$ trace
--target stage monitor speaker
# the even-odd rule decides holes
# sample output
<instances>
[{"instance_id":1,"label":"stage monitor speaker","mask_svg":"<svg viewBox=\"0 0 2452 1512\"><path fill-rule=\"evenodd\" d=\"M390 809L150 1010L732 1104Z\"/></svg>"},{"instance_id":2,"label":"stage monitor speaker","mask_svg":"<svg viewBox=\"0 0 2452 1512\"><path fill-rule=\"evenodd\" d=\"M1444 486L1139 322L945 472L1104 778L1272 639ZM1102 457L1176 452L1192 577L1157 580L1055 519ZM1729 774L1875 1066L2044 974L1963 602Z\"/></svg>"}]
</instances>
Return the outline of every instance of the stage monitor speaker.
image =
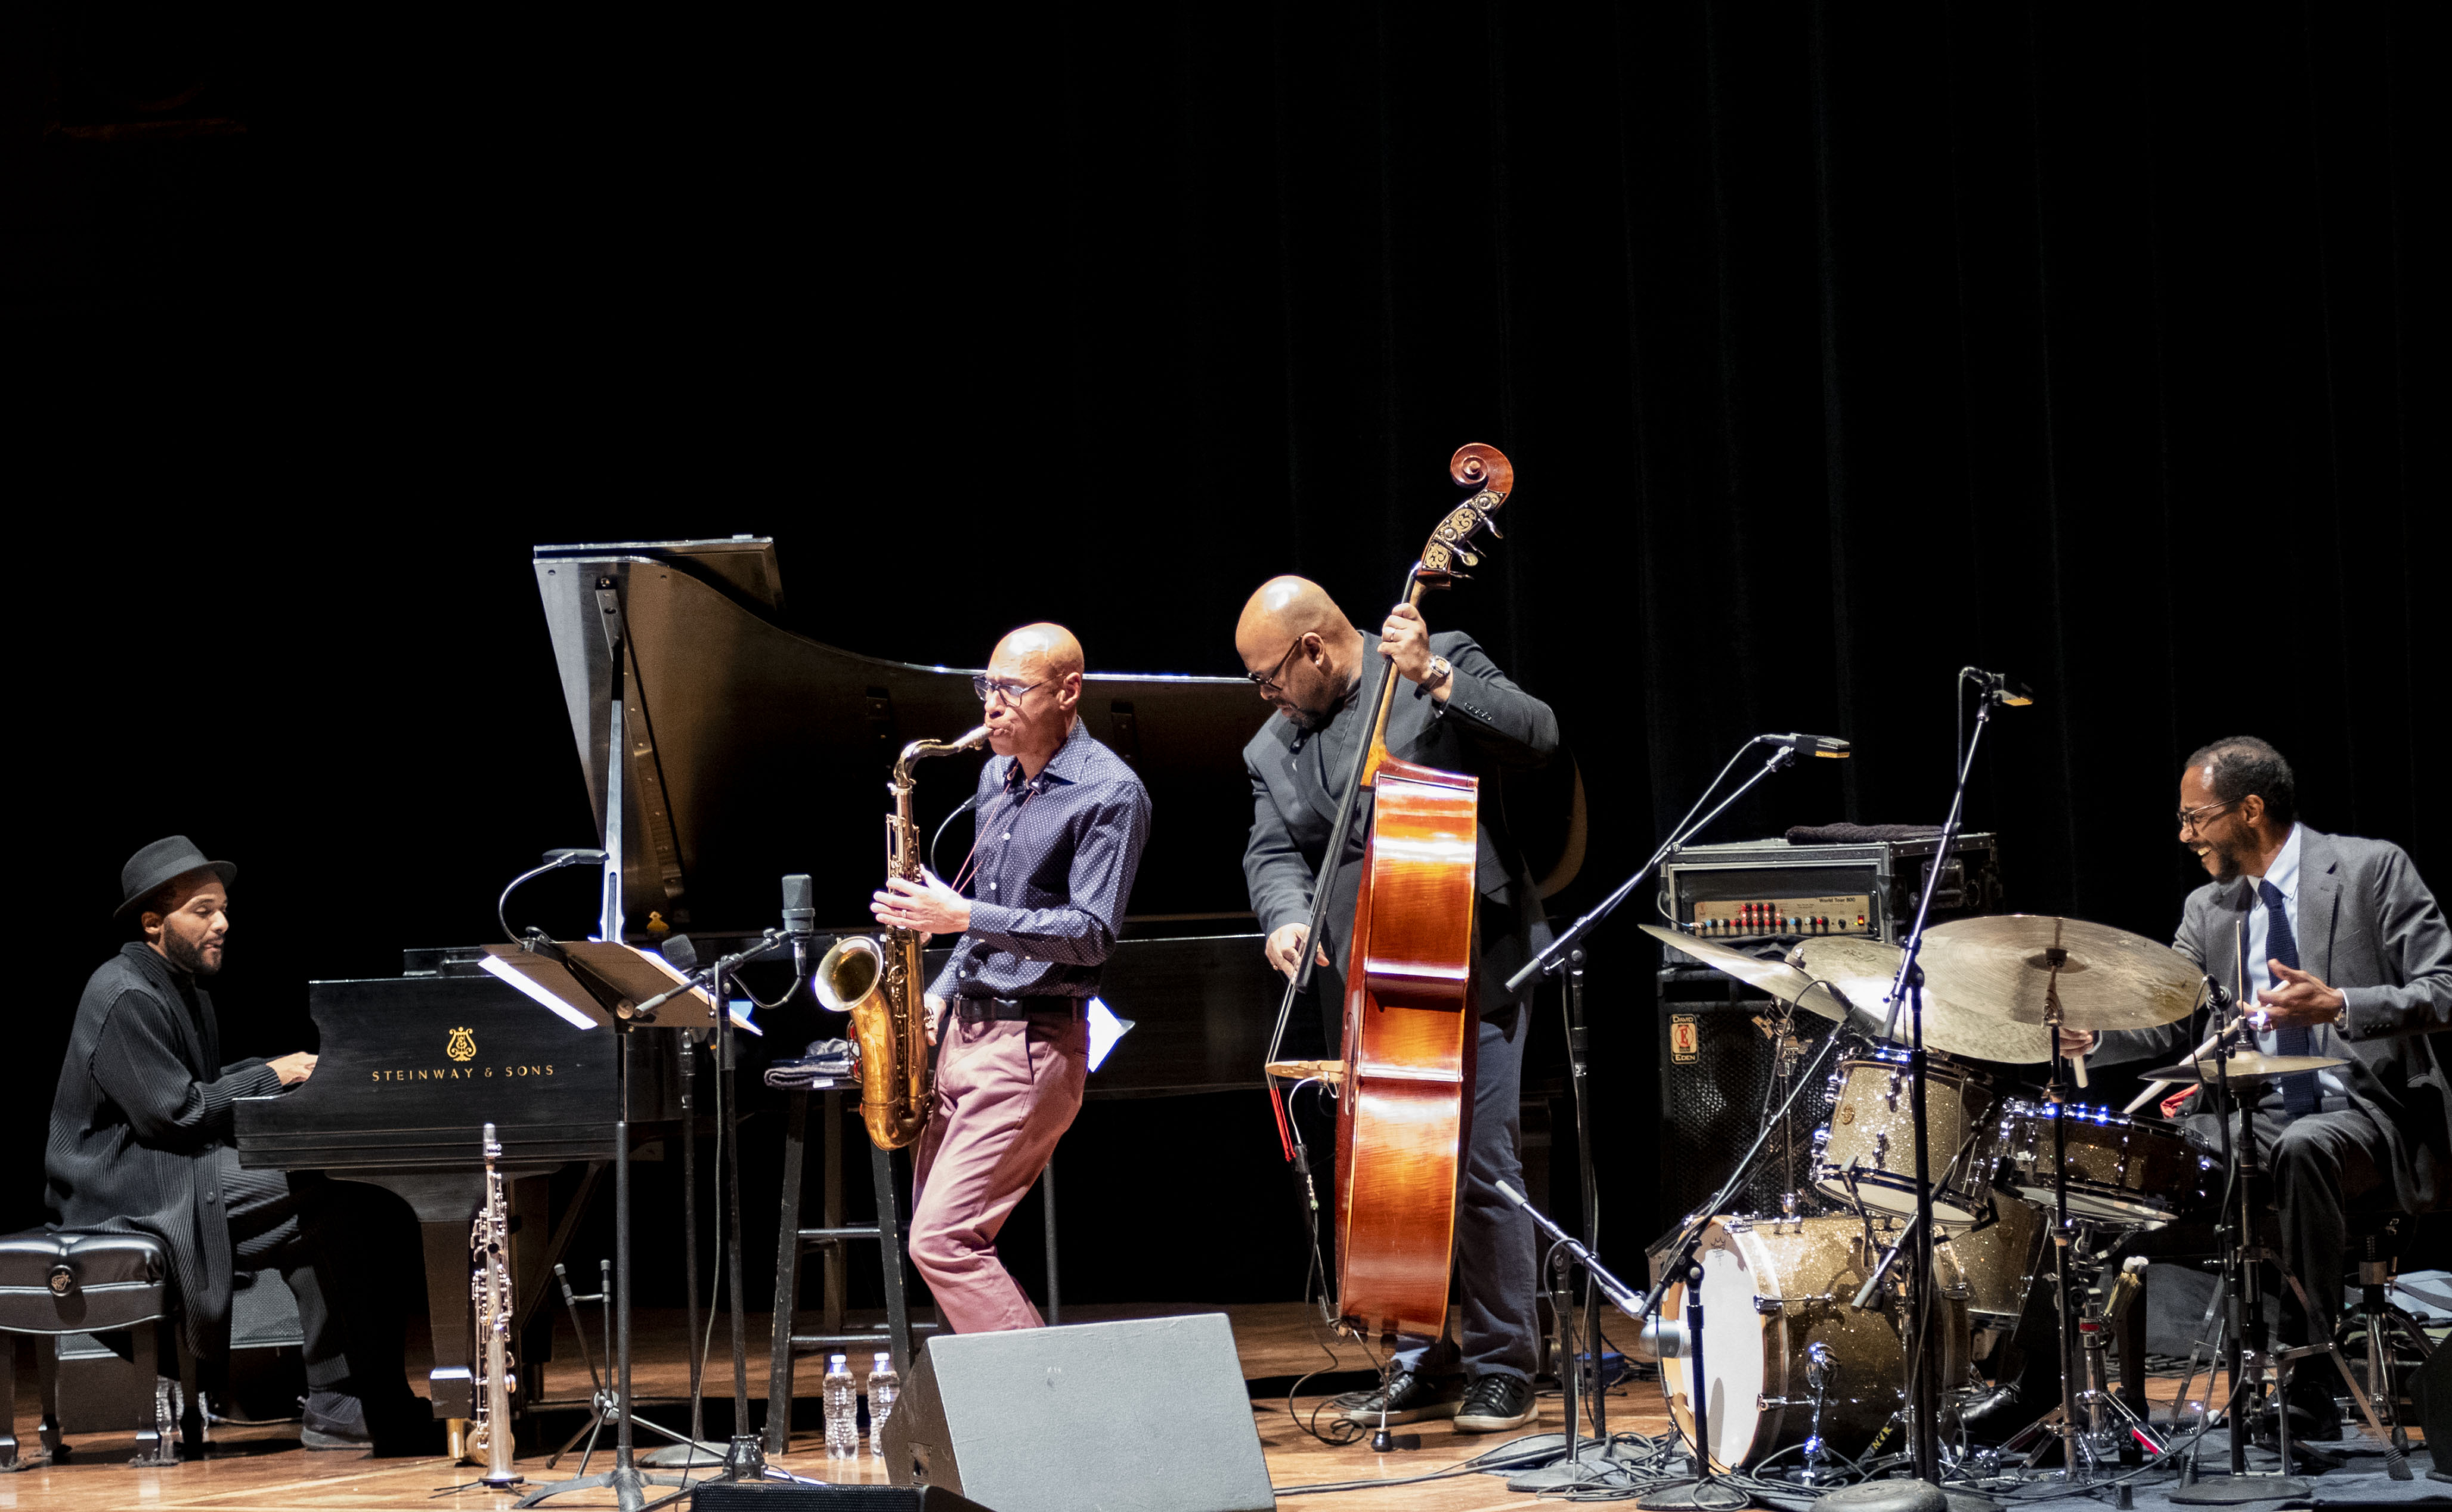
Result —
<instances>
[{"instance_id":1,"label":"stage monitor speaker","mask_svg":"<svg viewBox=\"0 0 2452 1512\"><path fill-rule=\"evenodd\" d=\"M991 1512L979 1503L939 1487L903 1487L891 1485L810 1483L757 1481L703 1483L692 1492L691 1512Z\"/></svg>"},{"instance_id":2,"label":"stage monitor speaker","mask_svg":"<svg viewBox=\"0 0 2452 1512\"><path fill-rule=\"evenodd\" d=\"M2427 1472L2429 1480L2452 1482L2452 1348L2440 1346L2407 1380L2415 1414L2424 1429L2425 1443L2435 1467Z\"/></svg>"},{"instance_id":3,"label":"stage monitor speaker","mask_svg":"<svg viewBox=\"0 0 2452 1512\"><path fill-rule=\"evenodd\" d=\"M1269 1512L1275 1502L1228 1320L1218 1313L992 1333L937 1335L928 1341L885 1430L887 1471L897 1485L921 1483L958 1492L998 1512Z\"/></svg>"}]
</instances>

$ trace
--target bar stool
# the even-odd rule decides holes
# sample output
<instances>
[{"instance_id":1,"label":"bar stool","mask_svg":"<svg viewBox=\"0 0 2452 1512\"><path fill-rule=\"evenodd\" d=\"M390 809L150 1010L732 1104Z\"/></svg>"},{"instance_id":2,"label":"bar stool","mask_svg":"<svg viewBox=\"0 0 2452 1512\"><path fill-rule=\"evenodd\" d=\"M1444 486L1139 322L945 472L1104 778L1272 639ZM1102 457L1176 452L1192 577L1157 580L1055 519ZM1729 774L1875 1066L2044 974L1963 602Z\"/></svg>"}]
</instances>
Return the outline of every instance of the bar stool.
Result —
<instances>
[{"instance_id":1,"label":"bar stool","mask_svg":"<svg viewBox=\"0 0 2452 1512\"><path fill-rule=\"evenodd\" d=\"M934 1332L938 1324L909 1320L904 1281L904 1247L890 1152L867 1141L877 1213L875 1223L849 1227L843 1219L843 1092L860 1090L857 1078L823 1079L790 1094L785 1138L764 1451L779 1456L787 1449L797 1353L886 1348L900 1376L910 1379L913 1335ZM887 1319L884 1331L847 1332L844 1324L847 1286L847 1246L857 1241L878 1244ZM823 1189L821 1226L807 1228L801 1225L807 1125L812 1093L821 1094ZM822 1252L823 1282L819 1332L796 1332L802 1254L813 1248Z\"/></svg>"}]
</instances>

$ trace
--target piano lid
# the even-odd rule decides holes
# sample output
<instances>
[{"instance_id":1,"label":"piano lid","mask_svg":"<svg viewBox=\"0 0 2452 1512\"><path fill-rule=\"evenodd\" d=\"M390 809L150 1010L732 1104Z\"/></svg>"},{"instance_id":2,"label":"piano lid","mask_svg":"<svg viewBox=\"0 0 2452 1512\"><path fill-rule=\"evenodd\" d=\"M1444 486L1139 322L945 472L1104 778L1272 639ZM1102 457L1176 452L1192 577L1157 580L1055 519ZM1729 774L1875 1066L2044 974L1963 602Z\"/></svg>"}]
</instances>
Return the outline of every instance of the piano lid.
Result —
<instances>
[{"instance_id":1,"label":"piano lid","mask_svg":"<svg viewBox=\"0 0 2452 1512\"><path fill-rule=\"evenodd\" d=\"M629 931L642 930L651 909L680 928L757 930L778 921L781 875L810 873L821 928L868 929L867 899L884 874L885 776L901 744L920 737L951 738L980 722L969 668L922 667L853 654L800 636L779 623L783 592L772 540L742 536L725 540L537 546L533 562L590 799L603 834L608 704L614 684L601 593L613 595L625 625L630 670L623 832L623 894ZM1240 750L1271 712L1243 678L1091 673L1079 708L1088 731L1133 764L1153 793L1154 828L1129 907L1135 918L1249 914L1240 861L1252 803ZM916 810L927 834L975 790L979 756L936 758L920 768ZM957 866L972 836L967 819L945 833L942 868Z\"/></svg>"}]
</instances>

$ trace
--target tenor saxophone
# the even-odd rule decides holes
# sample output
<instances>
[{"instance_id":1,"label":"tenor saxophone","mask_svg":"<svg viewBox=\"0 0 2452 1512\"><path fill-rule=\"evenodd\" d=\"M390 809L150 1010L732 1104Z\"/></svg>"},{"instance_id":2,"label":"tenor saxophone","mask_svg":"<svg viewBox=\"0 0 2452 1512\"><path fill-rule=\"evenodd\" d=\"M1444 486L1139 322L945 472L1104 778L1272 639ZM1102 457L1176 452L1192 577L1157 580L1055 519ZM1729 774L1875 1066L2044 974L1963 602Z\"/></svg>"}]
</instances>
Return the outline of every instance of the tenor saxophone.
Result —
<instances>
[{"instance_id":1,"label":"tenor saxophone","mask_svg":"<svg viewBox=\"0 0 2452 1512\"><path fill-rule=\"evenodd\" d=\"M934 1080L924 1004L923 935L895 927L879 937L848 935L830 948L813 972L812 989L824 1008L851 1014L854 1038L859 1046L862 1119L875 1145L887 1150L908 1147L920 1136L929 1115ZM896 807L887 819L887 876L918 881L922 874L921 842L913 814L914 765L921 759L978 748L986 742L990 730L983 724L951 742L921 740L905 745L894 766L889 786Z\"/></svg>"},{"instance_id":2,"label":"tenor saxophone","mask_svg":"<svg viewBox=\"0 0 2452 1512\"><path fill-rule=\"evenodd\" d=\"M471 1228L472 1295L478 1342L474 1417L467 1439L467 1454L486 1466L480 1483L498 1489L519 1484L524 1479L515 1472L510 1398L516 1386L510 1344L514 1301L507 1251L508 1220L503 1178L497 1166L502 1150L493 1123L484 1125L485 1202Z\"/></svg>"}]
</instances>

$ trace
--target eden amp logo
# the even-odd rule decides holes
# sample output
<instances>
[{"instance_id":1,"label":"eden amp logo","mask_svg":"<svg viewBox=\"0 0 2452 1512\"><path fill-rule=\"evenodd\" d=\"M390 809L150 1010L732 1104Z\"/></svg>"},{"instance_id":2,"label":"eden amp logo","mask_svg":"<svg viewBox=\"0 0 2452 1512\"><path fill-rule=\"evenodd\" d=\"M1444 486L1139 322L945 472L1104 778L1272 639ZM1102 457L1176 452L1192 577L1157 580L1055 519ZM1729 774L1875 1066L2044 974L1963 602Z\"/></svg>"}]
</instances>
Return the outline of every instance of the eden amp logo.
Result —
<instances>
[{"instance_id":1,"label":"eden amp logo","mask_svg":"<svg viewBox=\"0 0 2452 1512\"><path fill-rule=\"evenodd\" d=\"M465 1062L473 1059L477 1052L472 1031L468 1027L460 1027L450 1031L445 1049L446 1053L453 1061Z\"/></svg>"},{"instance_id":2,"label":"eden amp logo","mask_svg":"<svg viewBox=\"0 0 2452 1512\"><path fill-rule=\"evenodd\" d=\"M1699 1030L1696 1014L1671 1014L1670 1021L1670 1047L1673 1063L1691 1063L1699 1060Z\"/></svg>"}]
</instances>

